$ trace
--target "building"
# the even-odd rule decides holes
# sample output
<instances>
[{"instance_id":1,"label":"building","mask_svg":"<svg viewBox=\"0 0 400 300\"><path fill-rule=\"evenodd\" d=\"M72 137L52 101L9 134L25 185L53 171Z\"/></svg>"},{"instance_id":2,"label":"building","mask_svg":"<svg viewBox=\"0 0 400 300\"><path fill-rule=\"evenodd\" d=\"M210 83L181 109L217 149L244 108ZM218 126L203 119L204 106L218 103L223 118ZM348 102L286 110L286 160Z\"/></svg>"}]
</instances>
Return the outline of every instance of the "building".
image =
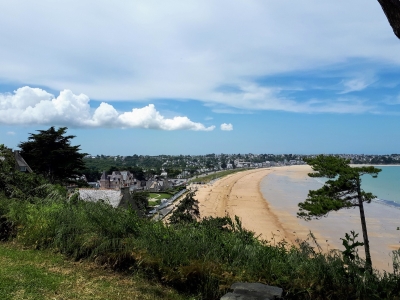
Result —
<instances>
[{"instance_id":1,"label":"building","mask_svg":"<svg viewBox=\"0 0 400 300\"><path fill-rule=\"evenodd\" d=\"M101 177L100 182L100 188L103 189L118 189L122 187L129 187L135 183L136 183L136 181L132 174L128 171L115 171L110 175L106 175L106 172L104 171Z\"/></svg>"},{"instance_id":2,"label":"building","mask_svg":"<svg viewBox=\"0 0 400 300\"><path fill-rule=\"evenodd\" d=\"M148 180L146 183L146 185L145 189L151 192L155 192L164 191L170 188L170 186L171 186L169 181L165 179L160 180L156 179L152 179L154 180Z\"/></svg>"},{"instance_id":3,"label":"building","mask_svg":"<svg viewBox=\"0 0 400 300\"><path fill-rule=\"evenodd\" d=\"M27 172L31 173L33 172L32 170L20 154L21 153L17 150L14 151L15 165L15 169L20 171L23 172Z\"/></svg>"}]
</instances>

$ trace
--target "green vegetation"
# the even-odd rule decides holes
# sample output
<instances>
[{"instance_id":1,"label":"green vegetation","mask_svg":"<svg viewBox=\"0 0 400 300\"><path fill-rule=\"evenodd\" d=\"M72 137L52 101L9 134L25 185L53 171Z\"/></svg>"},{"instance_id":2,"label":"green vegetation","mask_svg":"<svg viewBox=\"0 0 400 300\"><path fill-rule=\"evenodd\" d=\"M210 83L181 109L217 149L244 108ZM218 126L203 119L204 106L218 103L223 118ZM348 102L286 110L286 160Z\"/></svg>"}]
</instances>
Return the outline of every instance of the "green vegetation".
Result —
<instances>
[{"instance_id":1,"label":"green vegetation","mask_svg":"<svg viewBox=\"0 0 400 300\"><path fill-rule=\"evenodd\" d=\"M105 203L98 202L68 201L63 193L50 187L46 198L32 202L0 196L0 213L8 222L9 236L30 249L47 249L59 252L76 261L92 261L121 272L129 270L138 270L153 280L175 288L181 293L190 294L202 299L218 299L226 290L229 285L236 281L255 281L280 286L285 289L286 299L355 299L394 298L400 294L400 279L398 274L378 274L375 270L371 273L361 271L364 261L359 258L349 261L343 259L342 253L332 252L326 255L321 253L313 246L307 242L300 242L298 247L290 247L283 243L275 245L272 241L260 241L253 234L242 227L239 219L233 220L228 217L222 218L207 218L199 222L178 222L172 226L138 217L134 211L114 208Z\"/></svg>"},{"instance_id":2,"label":"green vegetation","mask_svg":"<svg viewBox=\"0 0 400 300\"><path fill-rule=\"evenodd\" d=\"M15 164L14 157L12 151L8 148L1 144L0 145L0 192L3 192L6 197L14 197L19 199L28 200L33 197L44 197L46 194L40 189L35 188L46 183L46 180L42 176L34 174L28 173L23 173L15 169Z\"/></svg>"},{"instance_id":3,"label":"green vegetation","mask_svg":"<svg viewBox=\"0 0 400 300\"><path fill-rule=\"evenodd\" d=\"M113 286L118 285L128 293L135 292L127 287L133 282L140 290L140 284L132 274L140 273L152 282L157 282L160 289L144 287L150 293L149 298L178 297L175 293L160 287L160 284L174 288L185 298L208 299L219 299L235 281L259 282L283 287L285 299L400 299L400 251L394 252L394 272L381 274L375 270L365 271L365 262L357 254L357 235L353 232L343 238L344 252L334 251L327 254L322 253L313 236L308 241L299 241L297 246L260 240L251 232L243 228L239 218L207 218L197 221L198 209L192 194L188 194L177 210L176 219L170 225L140 217L136 211L113 207L104 202L84 202L75 196L68 198L65 188L47 183L33 181L30 174L18 173L12 167L12 158L5 147L0 147L0 226L2 243L0 249L0 261L5 267L0 270L0 288L5 290L3 299L19 299L24 298L43 299L54 298L57 292L65 298L94 299L93 293L100 291L98 298L119 298L118 291ZM75 268L70 265L90 266L99 265L108 270L112 269L116 273L104 273L99 269L86 277L79 267ZM52 251L79 263L65 262L69 271L59 270L54 261L60 262L59 258L52 258ZM11 241L24 246L25 255L7 248ZM134 193L146 205L149 196L142 193ZM352 170L345 168L346 176L353 176ZM36 257L46 257L51 261L47 263ZM135 298L126 293L121 298ZM89 290L85 290L86 282Z\"/></svg>"},{"instance_id":4,"label":"green vegetation","mask_svg":"<svg viewBox=\"0 0 400 300\"><path fill-rule=\"evenodd\" d=\"M172 197L173 195L169 193L149 193L149 198L150 198L149 200L151 201L164 199L168 199Z\"/></svg>"},{"instance_id":5,"label":"green vegetation","mask_svg":"<svg viewBox=\"0 0 400 300\"><path fill-rule=\"evenodd\" d=\"M161 200L149 200L149 207L153 207L161 204Z\"/></svg>"},{"instance_id":6,"label":"green vegetation","mask_svg":"<svg viewBox=\"0 0 400 300\"><path fill-rule=\"evenodd\" d=\"M0 299L6 300L21 299L93 299L187 299L170 288L165 287L158 283L150 281L137 272L116 273L109 269L99 268L96 264L85 261L78 262L68 261L61 255L48 250L38 251L30 249L26 249L15 243L0 243Z\"/></svg>"},{"instance_id":7,"label":"green vegetation","mask_svg":"<svg viewBox=\"0 0 400 300\"><path fill-rule=\"evenodd\" d=\"M75 137L74 135L64 136L68 127L62 127L57 130L53 127L51 127L47 130L38 130L39 134L30 134L30 136L26 142L22 142L18 145L21 149L21 154L35 173L40 174L53 183L64 183L77 175L81 174L85 166L82 158L87 154L78 152L80 146L71 146L69 141Z\"/></svg>"},{"instance_id":8,"label":"green vegetation","mask_svg":"<svg viewBox=\"0 0 400 300\"><path fill-rule=\"evenodd\" d=\"M161 200L164 199L168 199L172 197L173 195L174 194L166 193L149 193L149 206L151 207L156 206L161 204Z\"/></svg>"},{"instance_id":9,"label":"green vegetation","mask_svg":"<svg viewBox=\"0 0 400 300\"><path fill-rule=\"evenodd\" d=\"M363 237L366 256L366 268L372 273L372 265L366 224L363 203L370 203L372 199L376 198L373 194L365 192L361 189L361 176L367 174L376 177L381 170L371 166L365 167L349 167L350 160L334 156L329 156L319 155L318 157L305 159L315 172L308 175L311 177L324 177L329 179L322 188L314 191L310 191L306 200L298 205L300 209L298 216L307 220L310 220L314 218L318 219L332 211L336 211L345 208L358 207L360 212L360 217L363 233Z\"/></svg>"},{"instance_id":10,"label":"green vegetation","mask_svg":"<svg viewBox=\"0 0 400 300\"><path fill-rule=\"evenodd\" d=\"M141 214L145 214L149 205L149 193L146 191L135 191L131 192L131 197L134 203L136 203L138 207L138 209Z\"/></svg>"},{"instance_id":11,"label":"green vegetation","mask_svg":"<svg viewBox=\"0 0 400 300\"><path fill-rule=\"evenodd\" d=\"M194 199L194 192L190 192L185 195L185 196L180 202L178 206L174 209L172 214L169 218L169 223L172 224L180 224L191 223L195 222L199 219L200 215L198 204L198 200Z\"/></svg>"},{"instance_id":12,"label":"green vegetation","mask_svg":"<svg viewBox=\"0 0 400 300\"><path fill-rule=\"evenodd\" d=\"M189 181L189 183L208 183L213 180L235 173L247 170L249 170L245 168L240 168L242 169L235 169L217 172L207 175L203 176L199 176L196 178Z\"/></svg>"}]
</instances>

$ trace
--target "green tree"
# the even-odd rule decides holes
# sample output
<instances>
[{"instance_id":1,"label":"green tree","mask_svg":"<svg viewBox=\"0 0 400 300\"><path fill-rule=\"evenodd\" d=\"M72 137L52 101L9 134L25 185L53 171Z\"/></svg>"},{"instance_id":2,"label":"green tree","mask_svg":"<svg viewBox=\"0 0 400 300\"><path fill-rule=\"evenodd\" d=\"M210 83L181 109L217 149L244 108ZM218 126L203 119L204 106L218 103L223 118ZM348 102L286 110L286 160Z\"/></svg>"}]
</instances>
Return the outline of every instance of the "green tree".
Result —
<instances>
[{"instance_id":1,"label":"green tree","mask_svg":"<svg viewBox=\"0 0 400 300\"><path fill-rule=\"evenodd\" d=\"M2 144L0 144L0 191L3 191L8 197L12 195L14 189L15 183L15 177L16 173L15 166L15 162L13 157L12 150L6 147Z\"/></svg>"},{"instance_id":2,"label":"green tree","mask_svg":"<svg viewBox=\"0 0 400 300\"><path fill-rule=\"evenodd\" d=\"M173 212L169 219L170 224L174 224L189 223L195 222L200 216L200 214L198 204L198 200L194 199L194 192L189 192L185 197L173 211Z\"/></svg>"},{"instance_id":3,"label":"green tree","mask_svg":"<svg viewBox=\"0 0 400 300\"><path fill-rule=\"evenodd\" d=\"M149 193L146 191L133 191L135 192L131 192L131 195L132 199L137 206L139 210L139 212L143 214L146 213L147 208L149 205Z\"/></svg>"},{"instance_id":4,"label":"green tree","mask_svg":"<svg viewBox=\"0 0 400 300\"><path fill-rule=\"evenodd\" d=\"M137 167L133 166L135 167L128 167L127 170L132 173L135 178L139 180L145 180L145 176L142 168L141 167Z\"/></svg>"},{"instance_id":5,"label":"green tree","mask_svg":"<svg viewBox=\"0 0 400 300\"><path fill-rule=\"evenodd\" d=\"M298 204L299 208L298 217L303 218L306 220L317 219L327 215L331 211L336 211L345 208L359 207L366 259L366 269L372 271L372 265L363 203L365 202L370 203L372 199L377 198L371 193L366 192L361 189L361 176L367 174L377 177L377 174L382 170L372 166L354 167L349 166L350 161L341 157L320 155L314 158L308 158L304 159L312 168L316 172L307 174L311 177L324 177L329 179L322 188L310 191L306 200Z\"/></svg>"},{"instance_id":6,"label":"green tree","mask_svg":"<svg viewBox=\"0 0 400 300\"><path fill-rule=\"evenodd\" d=\"M2 144L0 144L0 194L4 193L5 196L10 198L29 199L33 197L44 197L46 192L42 189L38 189L38 187L46 183L43 177L39 175L29 173L21 172L15 168L15 159L11 149L7 148Z\"/></svg>"},{"instance_id":7,"label":"green tree","mask_svg":"<svg viewBox=\"0 0 400 300\"><path fill-rule=\"evenodd\" d=\"M226 169L227 166L226 161L222 161L221 166L222 169Z\"/></svg>"},{"instance_id":8,"label":"green tree","mask_svg":"<svg viewBox=\"0 0 400 300\"><path fill-rule=\"evenodd\" d=\"M70 135L65 135L68 127L60 127L57 131L53 126L46 130L38 130L39 133L35 134L30 133L30 136L26 142L22 142L18 145L21 149L21 154L35 172L41 174L51 182L53 183L57 182L62 183L68 182L70 178L80 174L85 167L83 158L87 153L79 153L79 149L80 145L76 146L71 146L70 141L76 136Z\"/></svg>"}]
</instances>

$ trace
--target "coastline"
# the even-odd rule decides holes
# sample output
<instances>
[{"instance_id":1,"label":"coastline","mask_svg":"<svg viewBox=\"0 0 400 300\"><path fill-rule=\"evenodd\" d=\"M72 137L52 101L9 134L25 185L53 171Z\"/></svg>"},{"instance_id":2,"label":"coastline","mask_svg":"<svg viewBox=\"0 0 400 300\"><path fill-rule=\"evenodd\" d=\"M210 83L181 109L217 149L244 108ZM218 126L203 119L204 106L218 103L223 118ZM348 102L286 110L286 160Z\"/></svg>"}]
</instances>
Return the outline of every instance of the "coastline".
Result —
<instances>
[{"instance_id":1,"label":"coastline","mask_svg":"<svg viewBox=\"0 0 400 300\"><path fill-rule=\"evenodd\" d=\"M275 243L284 240L292 244L296 244L296 239L305 240L311 231L316 238L323 251L329 251L333 249L343 249L340 238L352 230L361 235L361 228L358 209L346 209L330 213L328 217L319 220L305 221L296 217L299 202L304 201L309 189L319 188L317 182L306 175L312 170L307 164L292 166L258 169L236 173L220 179L212 184L200 186L196 195L199 205L201 217L211 216L222 217L228 214L232 217L236 215L241 219L243 227L254 232L263 239ZM377 202L372 202L365 206L372 258L374 267L380 270L392 271L390 252L399 248L400 231L396 231L400 223L400 210ZM363 247L359 247L360 256L363 257ZM362 242L362 235L357 239Z\"/></svg>"},{"instance_id":2,"label":"coastline","mask_svg":"<svg viewBox=\"0 0 400 300\"><path fill-rule=\"evenodd\" d=\"M223 217L227 215L234 217L236 214L241 220L243 227L249 230L253 231L263 239L269 240L274 238L276 232L283 231L282 227L276 216L271 210L267 201L265 201L260 191L259 186L260 180L269 174L274 171L270 169L257 169L231 174L216 181L212 184L198 185L198 189L196 193L196 198L199 202L200 215L203 217L209 216L216 217Z\"/></svg>"}]
</instances>

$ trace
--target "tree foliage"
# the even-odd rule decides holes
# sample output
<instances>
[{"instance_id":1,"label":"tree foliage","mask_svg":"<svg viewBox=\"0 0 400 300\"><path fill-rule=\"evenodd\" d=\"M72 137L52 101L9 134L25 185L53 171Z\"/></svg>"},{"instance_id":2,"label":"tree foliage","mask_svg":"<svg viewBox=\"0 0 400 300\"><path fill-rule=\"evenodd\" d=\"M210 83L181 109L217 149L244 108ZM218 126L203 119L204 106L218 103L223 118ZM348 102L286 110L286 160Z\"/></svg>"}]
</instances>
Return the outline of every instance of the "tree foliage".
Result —
<instances>
[{"instance_id":1,"label":"tree foliage","mask_svg":"<svg viewBox=\"0 0 400 300\"><path fill-rule=\"evenodd\" d=\"M18 145L21 149L21 154L36 174L37 173L41 174L53 183L58 182L67 182L71 178L82 173L82 171L85 167L83 158L87 153L79 153L80 145L75 146L71 146L71 140L76 136L70 135L65 135L68 127L61 127L56 130L53 126L46 130L38 130L39 133L35 134L31 133L30 136L26 142L22 142Z\"/></svg>"},{"instance_id":2,"label":"tree foliage","mask_svg":"<svg viewBox=\"0 0 400 300\"><path fill-rule=\"evenodd\" d=\"M194 197L194 192L189 192L176 208L174 210L170 218L169 219L170 224L189 223L196 222L200 215L198 204L198 202Z\"/></svg>"},{"instance_id":3,"label":"tree foliage","mask_svg":"<svg viewBox=\"0 0 400 300\"><path fill-rule=\"evenodd\" d=\"M147 208L149 205L149 193L146 191L135 191L130 193L133 201L137 205L139 212L144 213L145 213Z\"/></svg>"},{"instance_id":4,"label":"tree foliage","mask_svg":"<svg viewBox=\"0 0 400 300\"><path fill-rule=\"evenodd\" d=\"M15 159L11 149L7 148L2 144L0 144L0 192L4 193L5 196L9 198L30 199L33 197L40 197L44 196L44 190L37 188L47 182L39 175L29 173L21 172L15 168Z\"/></svg>"},{"instance_id":5,"label":"tree foliage","mask_svg":"<svg viewBox=\"0 0 400 300\"><path fill-rule=\"evenodd\" d=\"M317 190L310 191L305 202L299 203L300 212L298 214L299 217L309 220L321 218L326 215L331 211L336 211L345 208L350 208L359 206L359 199L361 198L362 202L369 202L376 197L371 193L366 192L361 189L361 176L365 174L369 174L375 177L381 170L372 166L354 167L349 167L349 160L333 156L325 156L321 155L315 158L304 159L316 172L308 174L311 177L324 177L329 179L323 187Z\"/></svg>"},{"instance_id":6,"label":"tree foliage","mask_svg":"<svg viewBox=\"0 0 400 300\"><path fill-rule=\"evenodd\" d=\"M368 269L371 270L372 266L369 248L369 244L363 204L365 202L369 203L372 199L377 198L371 193L366 192L361 189L361 176L367 174L376 177L381 170L372 166L352 167L349 165L350 161L346 159L334 156L328 156L320 155L314 158L309 158L305 159L315 172L308 174L311 177L324 177L328 179L322 188L310 191L306 200L298 204L299 208L298 217L308 220L320 218L327 215L331 211L337 211L343 208L359 207L360 213L360 218L362 227L366 257L366 264Z\"/></svg>"}]
</instances>

